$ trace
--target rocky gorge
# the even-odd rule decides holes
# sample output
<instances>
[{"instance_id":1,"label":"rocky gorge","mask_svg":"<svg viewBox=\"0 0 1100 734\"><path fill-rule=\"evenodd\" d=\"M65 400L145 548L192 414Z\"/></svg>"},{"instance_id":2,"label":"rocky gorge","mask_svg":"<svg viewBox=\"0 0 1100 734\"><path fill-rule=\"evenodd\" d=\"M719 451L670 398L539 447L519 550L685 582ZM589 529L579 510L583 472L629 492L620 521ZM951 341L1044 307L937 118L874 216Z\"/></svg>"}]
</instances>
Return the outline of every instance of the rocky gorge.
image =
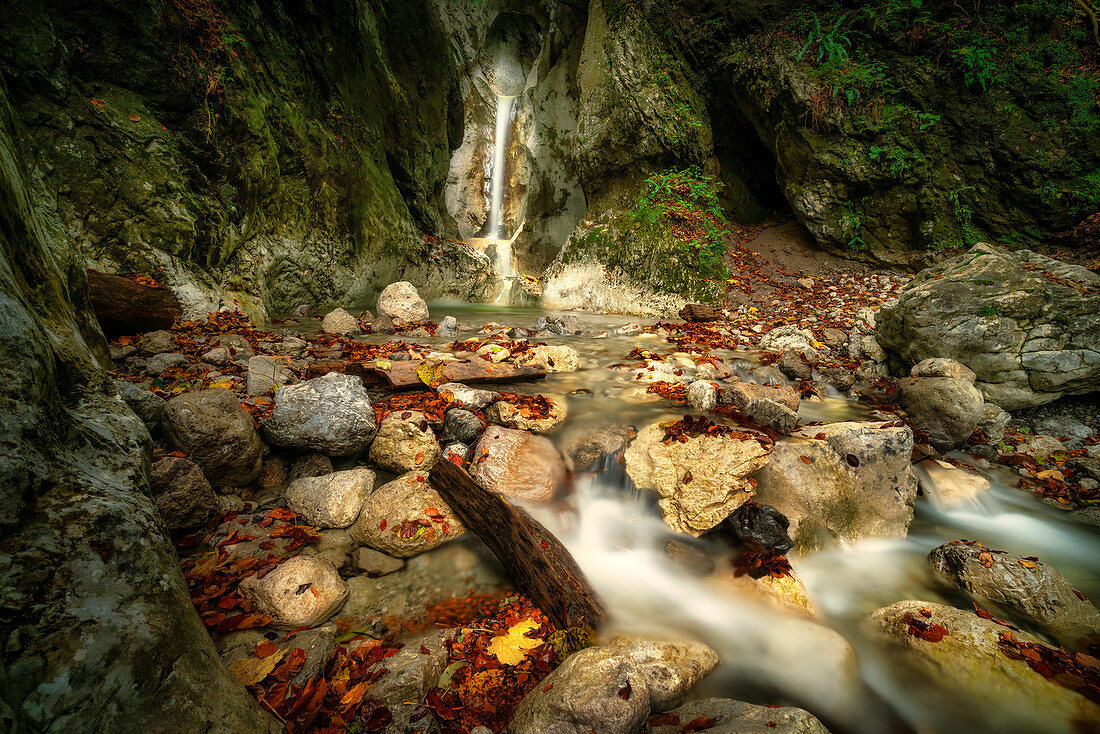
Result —
<instances>
[{"instance_id":1,"label":"rocky gorge","mask_svg":"<svg viewBox=\"0 0 1100 734\"><path fill-rule=\"evenodd\" d=\"M0 196L4 529L0 545L0 729L15 731L559 732L1086 732L1100 723L1100 408L1100 277L1096 272L1098 48L1092 4L1049 1L990 7L882 0L866 3L425 0L259 4L226 0L55 1L0 7Z\"/></svg>"}]
</instances>

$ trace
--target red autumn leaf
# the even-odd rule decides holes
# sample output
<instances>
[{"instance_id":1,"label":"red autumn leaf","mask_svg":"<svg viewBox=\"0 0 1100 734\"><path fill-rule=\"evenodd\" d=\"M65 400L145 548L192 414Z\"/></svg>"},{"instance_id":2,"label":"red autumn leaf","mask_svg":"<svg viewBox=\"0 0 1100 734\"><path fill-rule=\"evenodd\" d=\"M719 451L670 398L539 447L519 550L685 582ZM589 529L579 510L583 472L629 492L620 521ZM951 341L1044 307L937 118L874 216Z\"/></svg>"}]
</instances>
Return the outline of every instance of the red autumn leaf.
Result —
<instances>
[{"instance_id":1,"label":"red autumn leaf","mask_svg":"<svg viewBox=\"0 0 1100 734\"><path fill-rule=\"evenodd\" d=\"M431 652L428 648L423 645L420 645L419 649L419 653L427 655L432 653Z\"/></svg>"},{"instance_id":2,"label":"red autumn leaf","mask_svg":"<svg viewBox=\"0 0 1100 734\"><path fill-rule=\"evenodd\" d=\"M379 529L383 531L386 529L387 525L387 521L386 519L382 519L379 525Z\"/></svg>"},{"instance_id":3,"label":"red autumn leaf","mask_svg":"<svg viewBox=\"0 0 1100 734\"><path fill-rule=\"evenodd\" d=\"M629 680L627 680L625 685L618 691L618 696L625 700L629 700L632 690Z\"/></svg>"},{"instance_id":4,"label":"red autumn leaf","mask_svg":"<svg viewBox=\"0 0 1100 734\"><path fill-rule=\"evenodd\" d=\"M540 541L540 547L545 550L551 548L550 543L546 540L544 539Z\"/></svg>"},{"instance_id":5,"label":"red autumn leaf","mask_svg":"<svg viewBox=\"0 0 1100 734\"><path fill-rule=\"evenodd\" d=\"M809 465L813 464L813 459L810 457L802 455L799 456L800 460L805 464Z\"/></svg>"},{"instance_id":6,"label":"red autumn leaf","mask_svg":"<svg viewBox=\"0 0 1100 734\"><path fill-rule=\"evenodd\" d=\"M265 640L257 645L255 649L256 658L266 658L278 651L278 646L273 643L273 642Z\"/></svg>"}]
</instances>

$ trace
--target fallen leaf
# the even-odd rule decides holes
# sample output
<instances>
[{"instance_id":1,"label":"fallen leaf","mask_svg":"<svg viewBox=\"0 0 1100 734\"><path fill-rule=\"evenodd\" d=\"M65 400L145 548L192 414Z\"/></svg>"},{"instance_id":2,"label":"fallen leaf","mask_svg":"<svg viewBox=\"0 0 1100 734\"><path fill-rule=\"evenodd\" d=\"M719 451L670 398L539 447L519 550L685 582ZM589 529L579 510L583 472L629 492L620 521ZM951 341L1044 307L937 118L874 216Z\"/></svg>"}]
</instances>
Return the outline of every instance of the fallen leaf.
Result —
<instances>
[{"instance_id":1,"label":"fallen leaf","mask_svg":"<svg viewBox=\"0 0 1100 734\"><path fill-rule=\"evenodd\" d=\"M265 640L257 645L255 649L255 655L259 658L266 658L278 651L278 647L273 642Z\"/></svg>"},{"instance_id":2,"label":"fallen leaf","mask_svg":"<svg viewBox=\"0 0 1100 734\"><path fill-rule=\"evenodd\" d=\"M813 459L810 457L803 455L799 457L801 461L805 464L809 465L813 464Z\"/></svg>"},{"instance_id":3,"label":"fallen leaf","mask_svg":"<svg viewBox=\"0 0 1100 734\"><path fill-rule=\"evenodd\" d=\"M1026 568L1035 568L1039 565L1036 563L1025 559L1021 559L1017 561L1020 565Z\"/></svg>"},{"instance_id":4,"label":"fallen leaf","mask_svg":"<svg viewBox=\"0 0 1100 734\"><path fill-rule=\"evenodd\" d=\"M134 122L138 122L142 119L141 116L135 113L133 113L129 115L129 117L130 121Z\"/></svg>"},{"instance_id":5,"label":"fallen leaf","mask_svg":"<svg viewBox=\"0 0 1100 734\"><path fill-rule=\"evenodd\" d=\"M527 632L538 629L541 625L530 618L511 626L505 634L494 637L487 648L487 652L495 657L502 663L506 665L516 665L524 659L526 650L537 648L543 644L543 640L533 639L526 636Z\"/></svg>"},{"instance_id":6,"label":"fallen leaf","mask_svg":"<svg viewBox=\"0 0 1100 734\"><path fill-rule=\"evenodd\" d=\"M269 675L287 652L284 650L264 658L250 657L234 662L228 666L229 671L238 681L247 686L257 684Z\"/></svg>"},{"instance_id":7,"label":"fallen leaf","mask_svg":"<svg viewBox=\"0 0 1100 734\"><path fill-rule=\"evenodd\" d=\"M350 707L359 703L362 699L368 688L368 683L364 681L357 684L351 688L341 697L340 701L341 707Z\"/></svg>"}]
</instances>

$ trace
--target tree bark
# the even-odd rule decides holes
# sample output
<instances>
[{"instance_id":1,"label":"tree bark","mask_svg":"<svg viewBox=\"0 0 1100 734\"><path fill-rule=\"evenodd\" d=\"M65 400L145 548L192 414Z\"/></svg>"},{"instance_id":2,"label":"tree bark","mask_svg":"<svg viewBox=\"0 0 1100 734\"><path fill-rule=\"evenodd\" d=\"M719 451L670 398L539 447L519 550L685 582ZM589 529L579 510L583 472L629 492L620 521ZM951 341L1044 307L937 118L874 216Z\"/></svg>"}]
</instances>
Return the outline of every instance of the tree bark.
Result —
<instances>
[{"instance_id":1,"label":"tree bark","mask_svg":"<svg viewBox=\"0 0 1100 734\"><path fill-rule=\"evenodd\" d=\"M597 627L604 617L604 609L598 597L568 551L557 538L521 509L510 504L501 496L482 487L462 468L448 460L441 460L431 470L430 481L468 528L477 534L494 553L508 572L517 589L531 599L561 629L582 626Z\"/></svg>"},{"instance_id":2,"label":"tree bark","mask_svg":"<svg viewBox=\"0 0 1100 734\"><path fill-rule=\"evenodd\" d=\"M155 288L140 284L123 276L100 273L89 269L87 275L91 305L103 331L109 337L139 333L170 328L176 320L182 318L182 308L172 291L166 288Z\"/></svg>"},{"instance_id":3,"label":"tree bark","mask_svg":"<svg viewBox=\"0 0 1100 734\"><path fill-rule=\"evenodd\" d=\"M689 322L711 322L721 320L722 316L720 308L699 304L687 304L679 313L680 318Z\"/></svg>"}]
</instances>

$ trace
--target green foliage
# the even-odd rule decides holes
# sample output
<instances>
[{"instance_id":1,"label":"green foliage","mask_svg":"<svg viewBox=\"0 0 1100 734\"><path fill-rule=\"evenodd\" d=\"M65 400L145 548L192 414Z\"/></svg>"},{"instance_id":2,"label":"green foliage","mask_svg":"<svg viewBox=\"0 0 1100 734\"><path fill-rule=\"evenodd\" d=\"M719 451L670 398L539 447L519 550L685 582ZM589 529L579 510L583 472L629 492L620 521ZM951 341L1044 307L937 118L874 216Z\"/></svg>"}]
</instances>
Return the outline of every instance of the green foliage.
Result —
<instances>
[{"instance_id":1,"label":"green foliage","mask_svg":"<svg viewBox=\"0 0 1100 734\"><path fill-rule=\"evenodd\" d=\"M645 180L635 208L630 214L630 219L637 225L668 227L683 244L685 249L696 257L698 273L704 277L716 277L725 278L728 274L724 260L726 248L724 237L728 229L728 222L719 204L718 193L719 183L703 175L696 166L684 169L669 169L652 175Z\"/></svg>"},{"instance_id":2,"label":"green foliage","mask_svg":"<svg viewBox=\"0 0 1100 734\"><path fill-rule=\"evenodd\" d=\"M816 61L818 65L824 64L832 66L839 66L845 64L849 59L849 50L852 45L852 39L850 33L840 28L848 17L848 13L840 14L830 25L822 26L820 14L814 13L811 15L813 26L807 34L807 40L797 57L799 61L803 60L809 50L816 45L817 49Z\"/></svg>"},{"instance_id":3,"label":"green foliage","mask_svg":"<svg viewBox=\"0 0 1100 734\"><path fill-rule=\"evenodd\" d=\"M861 234L862 224L862 220L855 208L855 203L849 201L845 212L841 215L840 222L845 229L851 236L846 244L846 248L853 251L857 251L865 249L865 244Z\"/></svg>"},{"instance_id":4,"label":"green foliage","mask_svg":"<svg viewBox=\"0 0 1100 734\"><path fill-rule=\"evenodd\" d=\"M892 176L899 177L912 172L915 164L924 161L923 155L918 152L913 152L906 148L896 145L888 145L884 146L872 145L869 149L868 155L871 160L881 163Z\"/></svg>"},{"instance_id":5,"label":"green foliage","mask_svg":"<svg viewBox=\"0 0 1100 734\"><path fill-rule=\"evenodd\" d=\"M963 187L950 190L949 196L960 238L958 244L965 247L972 246L980 240L980 234L972 224L973 210L963 197L967 191L973 191L973 187Z\"/></svg>"},{"instance_id":6,"label":"green foliage","mask_svg":"<svg viewBox=\"0 0 1100 734\"><path fill-rule=\"evenodd\" d=\"M962 71L964 82L970 88L980 87L983 92L995 83L1002 81L1002 74L996 62L997 49L983 45L970 45L952 50L951 55Z\"/></svg>"},{"instance_id":7,"label":"green foliage","mask_svg":"<svg viewBox=\"0 0 1100 734\"><path fill-rule=\"evenodd\" d=\"M979 308L976 313L977 316L982 317L989 318L998 316L996 308L992 305L987 305Z\"/></svg>"}]
</instances>

